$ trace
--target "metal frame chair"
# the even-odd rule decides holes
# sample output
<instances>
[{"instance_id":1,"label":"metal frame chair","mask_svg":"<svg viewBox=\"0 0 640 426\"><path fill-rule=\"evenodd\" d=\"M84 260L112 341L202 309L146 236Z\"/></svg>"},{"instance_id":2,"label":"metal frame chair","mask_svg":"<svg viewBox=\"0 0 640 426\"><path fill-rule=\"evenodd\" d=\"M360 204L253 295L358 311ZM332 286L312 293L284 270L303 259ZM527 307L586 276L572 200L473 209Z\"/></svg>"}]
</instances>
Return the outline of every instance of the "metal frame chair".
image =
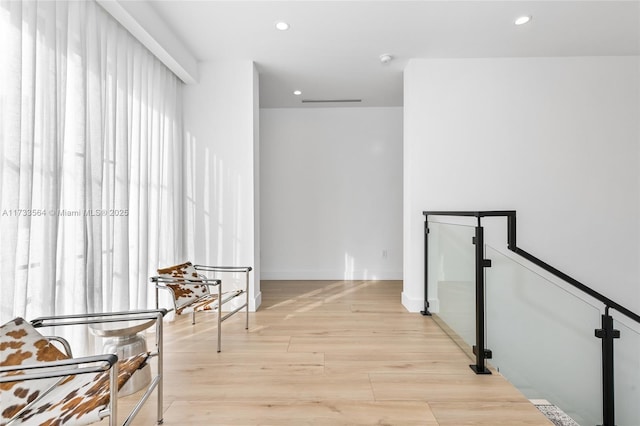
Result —
<instances>
[{"instance_id":1,"label":"metal frame chair","mask_svg":"<svg viewBox=\"0 0 640 426\"><path fill-rule=\"evenodd\" d=\"M168 311L164 309L121 312L40 317L29 322L16 318L36 328L81 325L140 320L153 320L156 327L155 351L139 355L126 360L119 360L116 354L104 354L92 356L73 358L67 341L59 337L44 337L35 330L31 338L39 339L38 346L47 345L50 340L58 341L64 346L66 355L56 350L61 355L57 361L43 361L33 358L27 363L0 367L0 385L15 383L21 388L29 388L19 384L23 381L42 379L55 379L42 390L33 393L36 397L14 414L5 425L33 424L29 416L45 414L54 416L65 415L64 420L58 420L66 425L81 425L90 424L108 417L110 426L117 426L118 404L118 391L137 369L145 365L148 359L152 357L157 358L157 372L141 397L122 425L129 425L138 413L153 391L157 389L157 424L163 423L163 356L162 319ZM73 415L55 412L56 407L67 410L82 407L91 407L90 414L83 418L84 413L74 411ZM25 338L24 333L14 333L10 336L21 345L20 340ZM73 395L73 400L52 400L58 395ZM81 388L89 388L90 392L83 394L76 394L79 381ZM99 420L93 419L93 413L100 408L97 412ZM89 381L73 380L81 377ZM92 372L95 376L83 376ZM130 365L126 363L134 357Z\"/></svg>"},{"instance_id":2,"label":"metal frame chair","mask_svg":"<svg viewBox=\"0 0 640 426\"><path fill-rule=\"evenodd\" d=\"M195 318L196 312L218 310L217 325L217 352L221 352L221 326L223 321L245 308L246 312L245 329L248 329L249 313L249 274L253 268L249 266L218 266L194 265L189 262L158 269L159 275L150 277L150 281L154 284L156 291L156 307L159 307L159 289L170 291L174 311L179 315L192 312L192 324L195 324ZM213 273L245 273L245 288L223 292L222 280L208 277L200 272ZM244 304L223 315L222 310L222 305L245 294ZM210 288L217 288L217 293L212 293ZM181 297L185 294L189 295L181 302Z\"/></svg>"}]
</instances>

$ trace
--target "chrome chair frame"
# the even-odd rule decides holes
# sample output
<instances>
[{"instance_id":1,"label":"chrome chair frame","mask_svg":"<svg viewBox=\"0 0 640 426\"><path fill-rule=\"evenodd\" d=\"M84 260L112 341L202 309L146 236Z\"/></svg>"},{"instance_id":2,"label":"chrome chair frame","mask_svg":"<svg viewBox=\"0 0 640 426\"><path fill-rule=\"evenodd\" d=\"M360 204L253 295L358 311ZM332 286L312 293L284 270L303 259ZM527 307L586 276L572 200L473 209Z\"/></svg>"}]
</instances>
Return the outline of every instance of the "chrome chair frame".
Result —
<instances>
[{"instance_id":1,"label":"chrome chair frame","mask_svg":"<svg viewBox=\"0 0 640 426\"><path fill-rule=\"evenodd\" d=\"M144 394L124 421L122 426L129 426L153 391L157 388L157 424L163 424L163 317L169 311L162 309L118 312L68 315L40 317L30 321L33 327L37 328L73 325L83 325L136 320L155 320L156 330L156 351L150 353L149 357L157 357L157 373L148 386ZM81 357L49 362L42 362L34 364L0 367L0 374L21 371L28 372L19 376L19 381L58 377L110 371L110 396L108 406L98 414L102 420L109 416L109 426L117 426L118 404L118 356L114 354L104 354L92 356ZM71 356L70 346L66 340L60 337L54 336L44 338L60 342L65 348L67 355ZM14 419L57 386L54 385L15 415ZM0 377L0 383L16 382L16 376L10 376ZM63 369L49 370L53 367L70 367ZM37 371L44 368L49 369L43 373ZM14 420L10 420L6 426L10 426Z\"/></svg>"},{"instance_id":2,"label":"chrome chair frame","mask_svg":"<svg viewBox=\"0 0 640 426\"><path fill-rule=\"evenodd\" d=\"M159 289L167 290L171 293L171 297L175 312L179 309L176 305L176 296L173 290L167 284L183 284L204 285L210 287L217 287L218 301L215 308L218 312L217 321L217 352L221 352L221 326L223 321L245 308L246 312L245 319L245 329L248 329L249 317L249 274L253 268L249 266L220 266L192 265L197 271L219 273L245 273L245 289L223 298L222 280L209 278L202 274L198 274L200 279L191 281L187 278L174 279L162 276L156 276L150 277L150 281L154 284L156 292L156 309L159 305ZM222 305L244 294L246 299L243 304L222 316ZM195 324L195 319L196 311L192 311L192 324ZM196 303L206 296L202 296L191 303Z\"/></svg>"}]
</instances>

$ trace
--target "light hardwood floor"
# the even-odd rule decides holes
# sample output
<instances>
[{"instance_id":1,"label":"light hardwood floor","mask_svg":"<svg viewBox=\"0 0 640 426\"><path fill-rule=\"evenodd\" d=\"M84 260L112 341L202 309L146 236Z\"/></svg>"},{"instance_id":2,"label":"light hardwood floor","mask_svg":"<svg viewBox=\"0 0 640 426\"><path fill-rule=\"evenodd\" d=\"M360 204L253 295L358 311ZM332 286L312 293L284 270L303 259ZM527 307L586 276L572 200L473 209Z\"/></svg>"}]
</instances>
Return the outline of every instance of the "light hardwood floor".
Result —
<instances>
[{"instance_id":1,"label":"light hardwood floor","mask_svg":"<svg viewBox=\"0 0 640 426\"><path fill-rule=\"evenodd\" d=\"M249 330L244 330L244 314L238 314L223 323L222 353L216 353L216 331L215 314L200 314L194 327L188 315L165 326L165 373L164 424L169 425L469 425L551 425L548 420L499 374L475 375L468 366L472 362L441 330L431 318L407 312L400 303L402 283L398 281L262 281L262 304L257 312L250 314ZM151 399L135 421L135 425L154 425L155 400ZM132 404L133 397L121 398L121 413Z\"/></svg>"}]
</instances>

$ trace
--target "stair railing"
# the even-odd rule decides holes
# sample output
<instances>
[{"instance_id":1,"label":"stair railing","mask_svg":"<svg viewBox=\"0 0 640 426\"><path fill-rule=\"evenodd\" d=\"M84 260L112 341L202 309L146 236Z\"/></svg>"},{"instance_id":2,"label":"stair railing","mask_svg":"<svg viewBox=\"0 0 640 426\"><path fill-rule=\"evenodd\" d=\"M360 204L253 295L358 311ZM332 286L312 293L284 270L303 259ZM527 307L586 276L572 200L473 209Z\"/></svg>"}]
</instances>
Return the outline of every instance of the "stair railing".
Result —
<instances>
[{"instance_id":1,"label":"stair railing","mask_svg":"<svg viewBox=\"0 0 640 426\"><path fill-rule=\"evenodd\" d=\"M601 328L594 331L596 337L602 340L602 414L603 426L615 426L614 363L614 339L620 338L620 332L614 328L614 323L609 311L613 309L640 324L640 315L639 315L527 252L517 246L516 229L516 210L499 210L497 211L424 211L425 220L424 231L424 309L421 314L431 316L429 301L429 261L429 216L475 217L477 221L473 242L475 249L475 342L473 349L476 363L469 366L477 374L492 374L486 365L486 360L492 358L492 352L485 347L485 334L486 330L485 317L485 268L491 267L491 260L484 257L484 229L482 225L482 217L507 217L507 245L508 249L535 265L602 303L605 309L601 317Z\"/></svg>"}]
</instances>

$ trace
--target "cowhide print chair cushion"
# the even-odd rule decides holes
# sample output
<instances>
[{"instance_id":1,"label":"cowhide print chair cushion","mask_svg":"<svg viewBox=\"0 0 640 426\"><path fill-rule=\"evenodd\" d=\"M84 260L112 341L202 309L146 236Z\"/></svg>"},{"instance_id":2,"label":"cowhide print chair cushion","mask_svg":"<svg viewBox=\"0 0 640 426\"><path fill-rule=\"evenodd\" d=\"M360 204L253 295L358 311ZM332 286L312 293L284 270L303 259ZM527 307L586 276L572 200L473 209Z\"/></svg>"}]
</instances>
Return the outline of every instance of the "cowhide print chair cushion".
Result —
<instances>
[{"instance_id":1,"label":"cowhide print chair cushion","mask_svg":"<svg viewBox=\"0 0 640 426\"><path fill-rule=\"evenodd\" d=\"M67 425L86 425L100 421L100 412L108 405L110 398L109 387L110 371L99 372L60 377L23 381L9 382L0 384L0 425L5 425L12 419L11 425L44 425L48 426ZM68 359L69 357L57 349L28 322L20 317L0 326L0 366L24 366L37 363ZM118 362L118 390L122 387L136 370L142 368L149 357L149 353L142 353ZM18 378L22 373L12 373Z\"/></svg>"},{"instance_id":2,"label":"cowhide print chair cushion","mask_svg":"<svg viewBox=\"0 0 640 426\"><path fill-rule=\"evenodd\" d=\"M197 271L191 262L187 262L180 264L158 269L159 276L172 282L165 284L171 288L175 296L174 305L175 303L176 314L184 314L198 311L211 310L213 304L217 302L217 295L210 293L208 286L197 283L202 283L202 278Z\"/></svg>"},{"instance_id":3,"label":"cowhide print chair cushion","mask_svg":"<svg viewBox=\"0 0 640 426\"><path fill-rule=\"evenodd\" d=\"M104 410L110 399L109 387L110 371L98 373L80 374L66 377L50 392L23 411L11 425L31 425L54 426L62 425L75 426L88 425L101 420L100 412ZM118 362L118 390L123 386L135 371L143 367L149 355L148 353L143 353Z\"/></svg>"},{"instance_id":4,"label":"cowhide print chair cushion","mask_svg":"<svg viewBox=\"0 0 640 426\"><path fill-rule=\"evenodd\" d=\"M4 367L9 366L28 365L43 362L67 359L66 355L59 350L44 337L28 322L21 318L17 318L0 326L0 366ZM17 413L57 383L61 378L48 378L35 380L0 383L0 425L4 425Z\"/></svg>"}]
</instances>

